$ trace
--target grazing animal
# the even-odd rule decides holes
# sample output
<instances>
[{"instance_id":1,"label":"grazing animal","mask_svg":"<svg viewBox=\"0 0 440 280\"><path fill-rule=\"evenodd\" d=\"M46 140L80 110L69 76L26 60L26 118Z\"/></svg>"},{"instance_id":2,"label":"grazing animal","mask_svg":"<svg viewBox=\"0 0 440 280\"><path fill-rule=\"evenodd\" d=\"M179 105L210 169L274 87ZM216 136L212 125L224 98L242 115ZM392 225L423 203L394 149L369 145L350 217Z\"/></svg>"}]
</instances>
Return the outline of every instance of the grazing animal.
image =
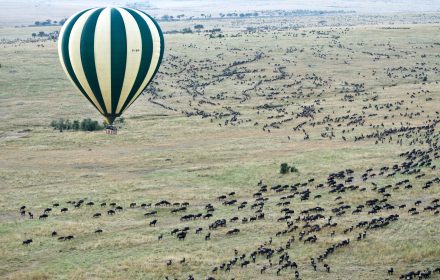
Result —
<instances>
[{"instance_id":1,"label":"grazing animal","mask_svg":"<svg viewBox=\"0 0 440 280\"><path fill-rule=\"evenodd\" d=\"M43 214L39 216L39 220L44 220L49 216L47 214Z\"/></svg>"},{"instance_id":2,"label":"grazing animal","mask_svg":"<svg viewBox=\"0 0 440 280\"><path fill-rule=\"evenodd\" d=\"M392 267L390 267L387 272L389 276L390 275L393 275L394 271L394 268Z\"/></svg>"},{"instance_id":3,"label":"grazing animal","mask_svg":"<svg viewBox=\"0 0 440 280\"><path fill-rule=\"evenodd\" d=\"M185 240L187 234L184 230L183 232L179 232L177 235L177 238L181 241Z\"/></svg>"},{"instance_id":4,"label":"grazing animal","mask_svg":"<svg viewBox=\"0 0 440 280\"><path fill-rule=\"evenodd\" d=\"M22 244L24 245L28 245L32 243L34 241L31 239L27 239L23 241Z\"/></svg>"},{"instance_id":5,"label":"grazing animal","mask_svg":"<svg viewBox=\"0 0 440 280\"><path fill-rule=\"evenodd\" d=\"M148 212L143 215L147 217L150 216L155 216L157 213L157 211L150 211L152 212Z\"/></svg>"},{"instance_id":6,"label":"grazing animal","mask_svg":"<svg viewBox=\"0 0 440 280\"><path fill-rule=\"evenodd\" d=\"M238 234L240 231L240 230L236 228L231 230L230 230L225 234L228 235Z\"/></svg>"}]
</instances>

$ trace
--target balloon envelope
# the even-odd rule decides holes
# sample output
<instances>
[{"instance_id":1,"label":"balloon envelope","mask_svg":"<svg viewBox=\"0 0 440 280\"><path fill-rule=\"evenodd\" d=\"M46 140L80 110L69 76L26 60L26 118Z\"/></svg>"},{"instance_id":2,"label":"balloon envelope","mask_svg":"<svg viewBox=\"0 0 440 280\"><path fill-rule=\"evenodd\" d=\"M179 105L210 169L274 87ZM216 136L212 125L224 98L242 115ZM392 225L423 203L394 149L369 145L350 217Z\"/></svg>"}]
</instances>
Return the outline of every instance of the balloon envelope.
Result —
<instances>
[{"instance_id":1,"label":"balloon envelope","mask_svg":"<svg viewBox=\"0 0 440 280\"><path fill-rule=\"evenodd\" d=\"M59 36L58 51L61 64L67 75L78 89L107 120L111 125L115 118L120 116L140 95L156 74L162 61L164 50L164 40L162 31L156 21L150 16L144 12L128 8L115 8L110 7L89 9L79 12L68 19L62 28Z\"/></svg>"}]
</instances>

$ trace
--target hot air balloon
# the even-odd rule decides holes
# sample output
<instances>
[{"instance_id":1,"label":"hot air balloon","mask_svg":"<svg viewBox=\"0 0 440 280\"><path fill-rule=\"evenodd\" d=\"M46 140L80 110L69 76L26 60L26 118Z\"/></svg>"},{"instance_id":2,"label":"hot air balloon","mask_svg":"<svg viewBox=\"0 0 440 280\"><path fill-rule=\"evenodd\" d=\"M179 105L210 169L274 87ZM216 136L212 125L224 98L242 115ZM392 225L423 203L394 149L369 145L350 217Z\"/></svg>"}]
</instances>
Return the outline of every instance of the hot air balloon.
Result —
<instances>
[{"instance_id":1,"label":"hot air balloon","mask_svg":"<svg viewBox=\"0 0 440 280\"><path fill-rule=\"evenodd\" d=\"M118 8L109 7L88 9L77 13L68 19L63 26L59 36L58 52L62 67L73 83L88 100L106 119L110 125L138 98L156 74L162 61L164 50L164 40L162 31L156 21L150 16L144 12L129 8Z\"/></svg>"}]
</instances>

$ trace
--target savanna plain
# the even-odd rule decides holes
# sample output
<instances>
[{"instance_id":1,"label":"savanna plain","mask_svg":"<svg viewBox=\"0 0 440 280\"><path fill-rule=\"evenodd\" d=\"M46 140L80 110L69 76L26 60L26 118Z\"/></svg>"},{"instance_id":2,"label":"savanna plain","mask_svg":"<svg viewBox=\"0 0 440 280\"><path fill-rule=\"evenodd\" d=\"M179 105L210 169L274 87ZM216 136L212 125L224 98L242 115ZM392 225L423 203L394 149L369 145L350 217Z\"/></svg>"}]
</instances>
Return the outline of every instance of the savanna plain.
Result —
<instances>
[{"instance_id":1,"label":"savanna plain","mask_svg":"<svg viewBox=\"0 0 440 280\"><path fill-rule=\"evenodd\" d=\"M413 271L433 279L440 279L439 172L440 35L439 14L433 13L381 16L333 15L326 16L188 20L160 23L165 33L165 57L158 74L146 91L125 114L117 135L107 135L102 131L92 132L55 130L49 125L55 120L103 119L66 78L58 60L56 40L30 35L40 31L47 33L58 31L59 27L0 28L0 279L185 279L269 279L396 279ZM48 207L48 218L38 219ZM34 241L28 245L21 244L26 238ZM180 32L187 27L193 32ZM24 216L19 211L26 205Z\"/></svg>"}]
</instances>

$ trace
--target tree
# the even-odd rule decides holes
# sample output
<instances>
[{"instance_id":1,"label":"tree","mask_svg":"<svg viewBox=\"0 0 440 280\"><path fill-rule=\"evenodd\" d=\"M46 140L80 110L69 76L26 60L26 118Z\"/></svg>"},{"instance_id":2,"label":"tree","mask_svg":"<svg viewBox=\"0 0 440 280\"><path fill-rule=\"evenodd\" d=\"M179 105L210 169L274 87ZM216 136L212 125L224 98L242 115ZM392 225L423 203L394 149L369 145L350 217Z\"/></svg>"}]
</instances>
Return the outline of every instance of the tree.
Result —
<instances>
[{"instance_id":1,"label":"tree","mask_svg":"<svg viewBox=\"0 0 440 280\"><path fill-rule=\"evenodd\" d=\"M280 166L280 172L281 174L285 174L289 172L289 167L287 163L282 163Z\"/></svg>"},{"instance_id":2,"label":"tree","mask_svg":"<svg viewBox=\"0 0 440 280\"><path fill-rule=\"evenodd\" d=\"M199 30L199 31L205 27L201 24L198 24L194 26L194 29Z\"/></svg>"},{"instance_id":3,"label":"tree","mask_svg":"<svg viewBox=\"0 0 440 280\"><path fill-rule=\"evenodd\" d=\"M79 130L80 128L80 124L78 120L74 120L72 124L72 129L75 130Z\"/></svg>"},{"instance_id":4,"label":"tree","mask_svg":"<svg viewBox=\"0 0 440 280\"><path fill-rule=\"evenodd\" d=\"M160 18L164 21L170 21L170 16L168 15L164 15Z\"/></svg>"},{"instance_id":5,"label":"tree","mask_svg":"<svg viewBox=\"0 0 440 280\"><path fill-rule=\"evenodd\" d=\"M182 33L192 33L192 32L191 28L183 28L182 31Z\"/></svg>"}]
</instances>

